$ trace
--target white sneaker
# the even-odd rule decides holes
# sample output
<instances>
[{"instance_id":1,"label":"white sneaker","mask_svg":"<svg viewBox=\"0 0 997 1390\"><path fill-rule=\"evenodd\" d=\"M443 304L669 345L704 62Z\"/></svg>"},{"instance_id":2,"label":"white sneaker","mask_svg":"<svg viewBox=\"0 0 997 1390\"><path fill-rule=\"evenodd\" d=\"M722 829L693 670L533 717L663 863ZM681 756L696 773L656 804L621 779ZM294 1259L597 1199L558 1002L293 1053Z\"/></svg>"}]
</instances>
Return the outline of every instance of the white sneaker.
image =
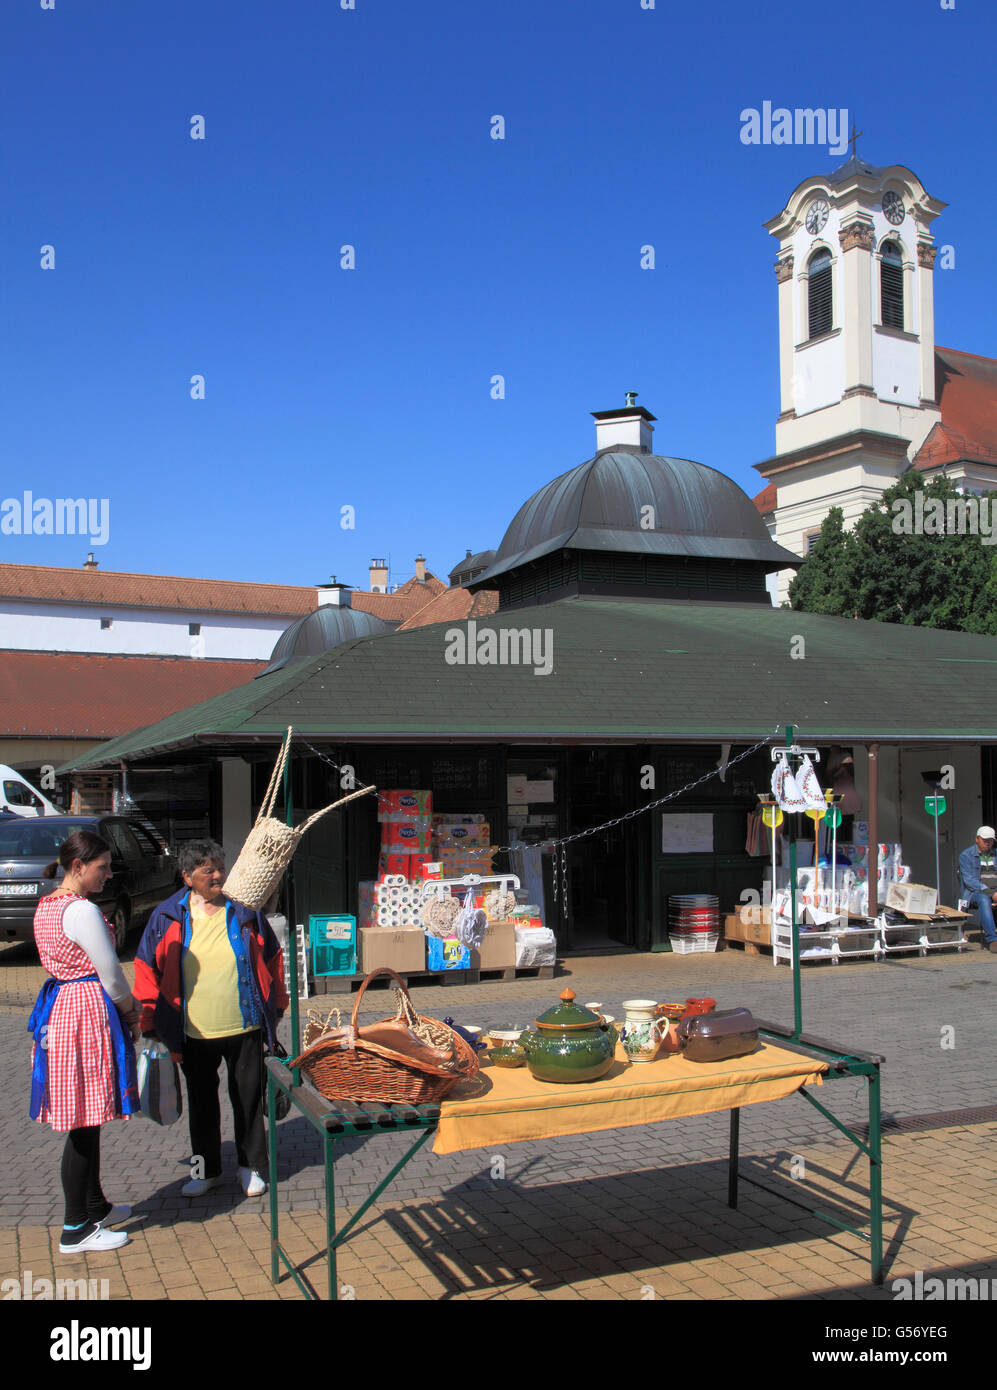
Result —
<instances>
[{"instance_id":1,"label":"white sneaker","mask_svg":"<svg viewBox=\"0 0 997 1390\"><path fill-rule=\"evenodd\" d=\"M122 1223L130 1218L133 1210L131 1206L126 1204L114 1204L110 1212L96 1224L100 1227L107 1227Z\"/></svg>"},{"instance_id":2,"label":"white sneaker","mask_svg":"<svg viewBox=\"0 0 997 1390\"><path fill-rule=\"evenodd\" d=\"M267 1183L259 1173L246 1167L239 1167L238 1172L239 1178L245 1194L250 1197L259 1196L265 1193L267 1189Z\"/></svg>"},{"instance_id":3,"label":"white sneaker","mask_svg":"<svg viewBox=\"0 0 997 1390\"><path fill-rule=\"evenodd\" d=\"M221 1184L222 1180L221 1176L210 1178L199 1178L188 1181L181 1189L181 1194L190 1197L198 1197L204 1195Z\"/></svg>"},{"instance_id":4,"label":"white sneaker","mask_svg":"<svg viewBox=\"0 0 997 1390\"><path fill-rule=\"evenodd\" d=\"M59 1253L69 1254L85 1251L105 1251L119 1248L129 1243L130 1237L124 1232L107 1230L102 1225L97 1225L91 1234L77 1243L67 1244L60 1240Z\"/></svg>"}]
</instances>

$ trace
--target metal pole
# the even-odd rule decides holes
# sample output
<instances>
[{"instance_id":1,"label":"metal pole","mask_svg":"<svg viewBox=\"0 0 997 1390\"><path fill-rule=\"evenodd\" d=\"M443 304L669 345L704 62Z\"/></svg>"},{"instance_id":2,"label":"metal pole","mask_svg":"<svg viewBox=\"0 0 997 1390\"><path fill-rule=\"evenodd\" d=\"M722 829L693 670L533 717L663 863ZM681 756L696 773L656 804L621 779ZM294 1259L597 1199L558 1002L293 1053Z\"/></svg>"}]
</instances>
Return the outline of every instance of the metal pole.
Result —
<instances>
[{"instance_id":1,"label":"metal pole","mask_svg":"<svg viewBox=\"0 0 997 1390\"><path fill-rule=\"evenodd\" d=\"M882 1198L882 1161L880 1074L878 1065L869 1077L869 1099L870 1199L871 1273L874 1284L883 1284L883 1250L882 1231L883 1221Z\"/></svg>"},{"instance_id":2,"label":"metal pole","mask_svg":"<svg viewBox=\"0 0 997 1390\"><path fill-rule=\"evenodd\" d=\"M299 990L298 981L298 930L293 880L293 860L287 871L288 947L290 954L290 965L289 976L291 981L290 1006L292 1045L292 1056L296 1057L300 1055ZM290 751L283 771L283 792L285 803L285 824L290 827L293 822L291 765L292 759ZM301 1084L300 1069L294 1067L292 1071L293 1084L296 1088ZM307 958L304 965L307 971Z\"/></svg>"},{"instance_id":3,"label":"metal pole","mask_svg":"<svg viewBox=\"0 0 997 1390\"><path fill-rule=\"evenodd\" d=\"M935 788L934 811L934 824L936 859L936 881L937 903L942 901L940 878L939 822L938 807L938 787L937 784Z\"/></svg>"},{"instance_id":4,"label":"metal pole","mask_svg":"<svg viewBox=\"0 0 997 1390\"><path fill-rule=\"evenodd\" d=\"M728 1174L728 1206L736 1209L738 1201L739 1134L739 1126L740 1112L739 1108L733 1107L730 1112L729 1151Z\"/></svg>"},{"instance_id":5,"label":"metal pole","mask_svg":"<svg viewBox=\"0 0 997 1390\"><path fill-rule=\"evenodd\" d=\"M868 758L868 794L869 798L868 819L869 854L868 861L868 916L873 917L878 916L878 836L879 832L878 817L878 743L873 743L867 746Z\"/></svg>"},{"instance_id":6,"label":"metal pole","mask_svg":"<svg viewBox=\"0 0 997 1390\"><path fill-rule=\"evenodd\" d=\"M794 1025L793 1040L798 1040L802 1031L801 971L799 953L799 928L796 909L797 867L796 838L790 834L790 888L792 956L794 1006ZM793 725L786 725L786 749L791 748L793 741Z\"/></svg>"}]
</instances>

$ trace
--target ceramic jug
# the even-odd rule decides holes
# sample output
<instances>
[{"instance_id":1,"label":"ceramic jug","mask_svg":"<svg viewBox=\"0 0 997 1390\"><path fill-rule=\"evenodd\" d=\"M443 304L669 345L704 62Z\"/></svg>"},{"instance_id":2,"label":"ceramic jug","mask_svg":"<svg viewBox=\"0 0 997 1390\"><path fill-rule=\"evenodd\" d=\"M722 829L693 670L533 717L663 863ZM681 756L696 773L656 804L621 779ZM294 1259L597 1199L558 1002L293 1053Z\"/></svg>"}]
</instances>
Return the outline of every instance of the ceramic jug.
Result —
<instances>
[{"instance_id":1,"label":"ceramic jug","mask_svg":"<svg viewBox=\"0 0 997 1390\"><path fill-rule=\"evenodd\" d=\"M640 998L622 1002L626 1013L622 1041L623 1048L632 1063L647 1063L654 1060L663 1036L668 1028L668 1019L656 1017L657 1002Z\"/></svg>"}]
</instances>

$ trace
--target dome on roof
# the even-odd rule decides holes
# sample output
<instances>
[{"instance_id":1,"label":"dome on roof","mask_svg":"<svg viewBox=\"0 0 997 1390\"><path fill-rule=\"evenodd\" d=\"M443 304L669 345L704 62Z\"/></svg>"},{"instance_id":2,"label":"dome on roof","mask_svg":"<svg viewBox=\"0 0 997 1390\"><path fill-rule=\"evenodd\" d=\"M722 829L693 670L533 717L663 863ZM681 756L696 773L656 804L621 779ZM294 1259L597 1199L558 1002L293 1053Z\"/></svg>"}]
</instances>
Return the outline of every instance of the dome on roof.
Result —
<instances>
[{"instance_id":1,"label":"dome on roof","mask_svg":"<svg viewBox=\"0 0 997 1390\"><path fill-rule=\"evenodd\" d=\"M774 570L800 561L773 541L761 516L748 495L726 475L694 461L653 455L635 446L616 444L540 488L519 510L504 535L493 564L473 580L472 589L493 583L496 577L558 551L575 550L683 558L756 562Z\"/></svg>"},{"instance_id":2,"label":"dome on roof","mask_svg":"<svg viewBox=\"0 0 997 1390\"><path fill-rule=\"evenodd\" d=\"M272 651L269 664L259 675L266 675L292 662L326 652L351 639L394 631L399 624L382 620L369 613L344 605L324 604L289 626L281 635Z\"/></svg>"}]
</instances>

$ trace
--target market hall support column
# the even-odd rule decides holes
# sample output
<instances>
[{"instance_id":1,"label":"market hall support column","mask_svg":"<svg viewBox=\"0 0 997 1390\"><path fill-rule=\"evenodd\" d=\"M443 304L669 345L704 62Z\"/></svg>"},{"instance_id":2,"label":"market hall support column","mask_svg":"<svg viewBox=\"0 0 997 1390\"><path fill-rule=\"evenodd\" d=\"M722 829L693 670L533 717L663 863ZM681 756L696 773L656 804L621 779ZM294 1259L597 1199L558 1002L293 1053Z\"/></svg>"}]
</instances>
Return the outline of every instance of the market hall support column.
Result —
<instances>
[{"instance_id":1,"label":"market hall support column","mask_svg":"<svg viewBox=\"0 0 997 1390\"><path fill-rule=\"evenodd\" d=\"M867 745L868 761L868 840L869 844L868 867L868 916L875 916L878 912L878 845L879 841L878 806L878 743Z\"/></svg>"}]
</instances>

